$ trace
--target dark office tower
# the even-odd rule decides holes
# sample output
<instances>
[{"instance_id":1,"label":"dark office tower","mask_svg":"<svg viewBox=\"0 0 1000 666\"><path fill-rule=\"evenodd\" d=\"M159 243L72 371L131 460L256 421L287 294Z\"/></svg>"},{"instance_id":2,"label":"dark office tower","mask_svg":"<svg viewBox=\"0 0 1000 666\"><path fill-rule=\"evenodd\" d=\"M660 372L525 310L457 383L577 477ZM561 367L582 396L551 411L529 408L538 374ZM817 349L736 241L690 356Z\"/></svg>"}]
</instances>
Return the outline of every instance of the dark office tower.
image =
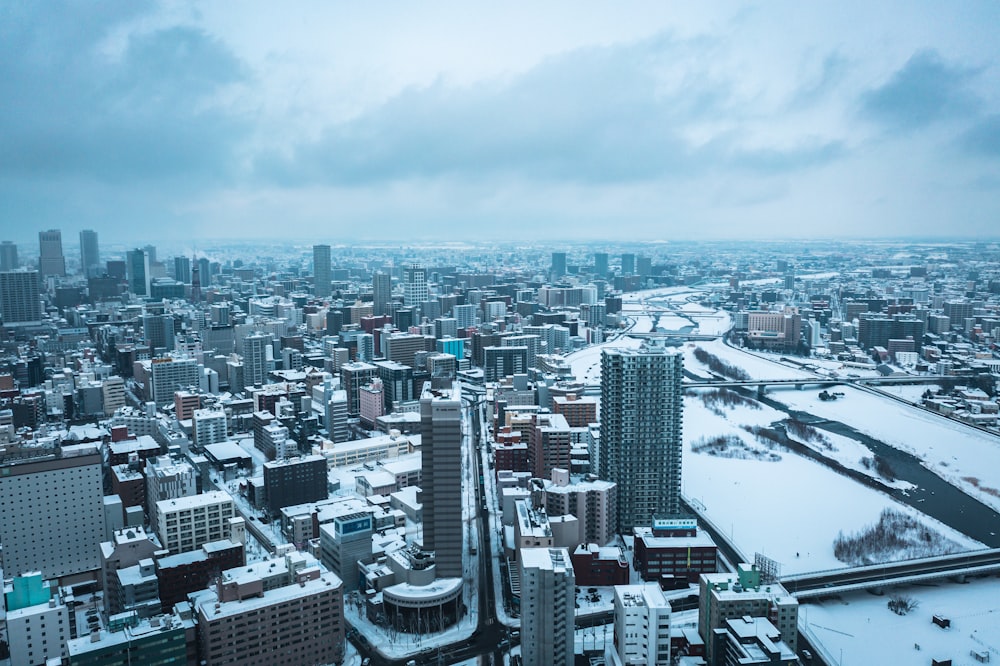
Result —
<instances>
[{"instance_id":1,"label":"dark office tower","mask_svg":"<svg viewBox=\"0 0 1000 666\"><path fill-rule=\"evenodd\" d=\"M404 332L408 332L409 328L414 325L414 312L412 308L398 308L393 314L393 324L396 329Z\"/></svg>"},{"instance_id":2,"label":"dark office tower","mask_svg":"<svg viewBox=\"0 0 1000 666\"><path fill-rule=\"evenodd\" d=\"M172 315L160 315L143 315L143 331L145 342L149 346L151 351L155 353L158 349L169 351L174 349L175 327L176 322Z\"/></svg>"},{"instance_id":3,"label":"dark office tower","mask_svg":"<svg viewBox=\"0 0 1000 666\"><path fill-rule=\"evenodd\" d=\"M191 271L191 283L192 287L191 292L191 302L201 302L201 284L200 263L196 259L193 263Z\"/></svg>"},{"instance_id":4,"label":"dark office tower","mask_svg":"<svg viewBox=\"0 0 1000 666\"><path fill-rule=\"evenodd\" d=\"M142 248L147 254L149 258L149 261L151 264L157 262L157 251L155 245L147 245Z\"/></svg>"},{"instance_id":5,"label":"dark office tower","mask_svg":"<svg viewBox=\"0 0 1000 666\"><path fill-rule=\"evenodd\" d=\"M668 348L660 340L648 340L638 349L612 349L601 352L601 435L596 468L600 478L618 483L618 533L631 534L634 527L649 526L654 517L677 517L680 513L682 430L682 353Z\"/></svg>"},{"instance_id":6,"label":"dark office tower","mask_svg":"<svg viewBox=\"0 0 1000 666\"><path fill-rule=\"evenodd\" d=\"M133 294L139 296L150 296L150 263L148 254L142 249L136 249L126 252L126 275L129 291Z\"/></svg>"},{"instance_id":7,"label":"dark office tower","mask_svg":"<svg viewBox=\"0 0 1000 666\"><path fill-rule=\"evenodd\" d=\"M636 259L636 264L637 274L644 277L652 274L652 261L650 257L639 255Z\"/></svg>"},{"instance_id":8,"label":"dark office tower","mask_svg":"<svg viewBox=\"0 0 1000 666\"><path fill-rule=\"evenodd\" d=\"M184 284L191 284L192 278L191 261L189 258L182 256L174 257L174 274L175 280Z\"/></svg>"},{"instance_id":9,"label":"dark office tower","mask_svg":"<svg viewBox=\"0 0 1000 666\"><path fill-rule=\"evenodd\" d=\"M408 307L418 307L428 299L427 273L425 268L418 264L413 264L404 269L404 304Z\"/></svg>"},{"instance_id":10,"label":"dark office tower","mask_svg":"<svg viewBox=\"0 0 1000 666\"><path fill-rule=\"evenodd\" d=\"M387 273L376 271L373 275L373 314L376 316L384 315L389 313L389 305L391 302L391 276Z\"/></svg>"},{"instance_id":11,"label":"dark office tower","mask_svg":"<svg viewBox=\"0 0 1000 666\"><path fill-rule=\"evenodd\" d=\"M326 331L327 335L339 335L344 323L344 317L342 309L332 307L327 311L326 318Z\"/></svg>"},{"instance_id":12,"label":"dark office tower","mask_svg":"<svg viewBox=\"0 0 1000 666\"><path fill-rule=\"evenodd\" d=\"M98 243L98 234L92 230L83 230L79 232L80 241L81 263L81 272L86 278L100 275L100 261Z\"/></svg>"},{"instance_id":13,"label":"dark office tower","mask_svg":"<svg viewBox=\"0 0 1000 666\"><path fill-rule=\"evenodd\" d=\"M423 507L423 546L425 550L434 551L438 577L463 577L462 540L463 532L462 509L462 455L461 402L458 390L432 390L429 381L425 386L420 398L420 406L422 441L421 500Z\"/></svg>"},{"instance_id":14,"label":"dark office tower","mask_svg":"<svg viewBox=\"0 0 1000 666\"><path fill-rule=\"evenodd\" d=\"M621 271L622 275L631 275L635 273L635 255L632 253L623 253L621 256Z\"/></svg>"},{"instance_id":15,"label":"dark office tower","mask_svg":"<svg viewBox=\"0 0 1000 666\"><path fill-rule=\"evenodd\" d=\"M39 272L42 278L50 276L66 276L65 261L62 248L61 231L57 230L39 231L39 245L40 249L39 260Z\"/></svg>"},{"instance_id":16,"label":"dark office tower","mask_svg":"<svg viewBox=\"0 0 1000 666\"><path fill-rule=\"evenodd\" d=\"M203 288L210 286L212 282L212 266L210 261L207 258L197 259L200 281L200 286Z\"/></svg>"},{"instance_id":17,"label":"dark office tower","mask_svg":"<svg viewBox=\"0 0 1000 666\"><path fill-rule=\"evenodd\" d=\"M609 257L608 253L595 253L594 258L594 273L599 276L607 276L609 264Z\"/></svg>"},{"instance_id":18,"label":"dark office tower","mask_svg":"<svg viewBox=\"0 0 1000 666\"><path fill-rule=\"evenodd\" d=\"M3 241L0 245L0 271L6 271L18 269L19 264L16 244L11 241Z\"/></svg>"},{"instance_id":19,"label":"dark office tower","mask_svg":"<svg viewBox=\"0 0 1000 666\"><path fill-rule=\"evenodd\" d=\"M314 295L321 298L329 297L331 293L331 249L329 245L313 245L313 252Z\"/></svg>"},{"instance_id":20,"label":"dark office tower","mask_svg":"<svg viewBox=\"0 0 1000 666\"><path fill-rule=\"evenodd\" d=\"M551 255L551 274L553 279L558 279L566 274L566 252L553 252Z\"/></svg>"},{"instance_id":21,"label":"dark office tower","mask_svg":"<svg viewBox=\"0 0 1000 666\"><path fill-rule=\"evenodd\" d=\"M37 271L6 271L0 273L0 314L5 325L39 323L42 318L42 312L39 294L39 275Z\"/></svg>"}]
</instances>

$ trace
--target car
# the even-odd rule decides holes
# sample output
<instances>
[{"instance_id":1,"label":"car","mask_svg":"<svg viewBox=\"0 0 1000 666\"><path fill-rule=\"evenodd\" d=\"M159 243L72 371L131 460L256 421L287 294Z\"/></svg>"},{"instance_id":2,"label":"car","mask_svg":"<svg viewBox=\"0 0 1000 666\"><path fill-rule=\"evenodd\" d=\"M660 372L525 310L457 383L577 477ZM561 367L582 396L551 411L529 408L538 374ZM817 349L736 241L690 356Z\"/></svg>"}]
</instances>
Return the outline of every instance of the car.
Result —
<instances>
[{"instance_id":1,"label":"car","mask_svg":"<svg viewBox=\"0 0 1000 666\"><path fill-rule=\"evenodd\" d=\"M813 658L813 657L812 653L808 650L806 649L802 649L801 653L803 660L807 662L811 662Z\"/></svg>"}]
</instances>

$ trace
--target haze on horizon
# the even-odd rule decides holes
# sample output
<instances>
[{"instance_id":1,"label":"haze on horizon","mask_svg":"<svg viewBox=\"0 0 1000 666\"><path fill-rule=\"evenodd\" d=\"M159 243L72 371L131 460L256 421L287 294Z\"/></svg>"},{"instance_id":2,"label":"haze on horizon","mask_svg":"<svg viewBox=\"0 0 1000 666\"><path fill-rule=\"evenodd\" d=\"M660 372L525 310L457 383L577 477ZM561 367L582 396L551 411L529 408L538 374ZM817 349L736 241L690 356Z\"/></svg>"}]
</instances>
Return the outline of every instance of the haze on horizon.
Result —
<instances>
[{"instance_id":1,"label":"haze on horizon","mask_svg":"<svg viewBox=\"0 0 1000 666\"><path fill-rule=\"evenodd\" d=\"M243 4L119 1L3 4L0 14L0 238L30 243L41 229L96 229L104 242L152 239L282 238L365 239L654 239L996 237L1000 210L1000 48L995 32L1000 22L1000 4L987 1L939 4L895 2L698 4L636 2L623 6L589 2L515 3L487 7L456 2L363 4L312 2Z\"/></svg>"}]
</instances>

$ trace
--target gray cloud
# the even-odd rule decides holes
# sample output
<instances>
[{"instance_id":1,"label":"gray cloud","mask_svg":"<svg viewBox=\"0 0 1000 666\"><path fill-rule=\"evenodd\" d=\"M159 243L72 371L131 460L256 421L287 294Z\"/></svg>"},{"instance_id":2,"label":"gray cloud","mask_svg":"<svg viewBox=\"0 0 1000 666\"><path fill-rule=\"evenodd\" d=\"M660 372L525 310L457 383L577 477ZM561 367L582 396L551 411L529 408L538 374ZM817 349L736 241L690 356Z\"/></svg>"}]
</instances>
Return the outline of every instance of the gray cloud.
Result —
<instances>
[{"instance_id":1,"label":"gray cloud","mask_svg":"<svg viewBox=\"0 0 1000 666\"><path fill-rule=\"evenodd\" d=\"M453 88L440 81L426 88L406 90L380 107L349 122L330 127L317 142L299 144L288 155L276 152L261 156L257 163L258 177L291 186L310 183L359 184L446 176L472 179L503 175L532 180L603 184L643 181L669 176L685 180L720 168L760 169L768 173L807 167L838 157L838 143L808 140L790 149L747 150L741 147L741 130L716 131L707 141L696 143L686 136L698 123L740 123L741 104L728 81L714 79L707 70L688 72L679 83L667 83L666 71L672 60L687 56L696 45L662 35L636 44L583 49L549 59L513 80Z\"/></svg>"},{"instance_id":2,"label":"gray cloud","mask_svg":"<svg viewBox=\"0 0 1000 666\"><path fill-rule=\"evenodd\" d=\"M941 120L969 117L979 107L979 98L969 89L979 70L947 62L935 50L921 50L914 55L882 85L863 94L861 98L861 110L864 115L893 129L903 131L916 129Z\"/></svg>"},{"instance_id":3,"label":"gray cloud","mask_svg":"<svg viewBox=\"0 0 1000 666\"><path fill-rule=\"evenodd\" d=\"M965 132L963 134L960 140L962 147L973 154L996 158L1000 158L1000 114L994 114L981 119Z\"/></svg>"},{"instance_id":4,"label":"gray cloud","mask_svg":"<svg viewBox=\"0 0 1000 666\"><path fill-rule=\"evenodd\" d=\"M0 173L9 178L80 177L115 182L134 182L152 178L182 179L227 173L239 140L247 134L248 124L215 104L214 95L223 88L244 81L247 75L237 59L222 44L198 28L179 26L149 31L131 31L120 54L114 53L106 41L148 6L125 2L94 5L69 3L56 12L45 6L43 18L29 15L36 3L20 3L8 18L0 52L0 97L6 101L0 108Z\"/></svg>"}]
</instances>

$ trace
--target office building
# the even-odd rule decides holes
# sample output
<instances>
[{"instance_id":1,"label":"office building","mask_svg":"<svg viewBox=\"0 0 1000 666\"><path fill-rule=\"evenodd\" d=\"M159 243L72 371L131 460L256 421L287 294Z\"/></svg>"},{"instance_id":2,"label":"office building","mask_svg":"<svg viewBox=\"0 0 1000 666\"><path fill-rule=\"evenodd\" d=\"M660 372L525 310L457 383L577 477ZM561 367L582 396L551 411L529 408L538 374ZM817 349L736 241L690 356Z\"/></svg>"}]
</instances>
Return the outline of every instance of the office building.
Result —
<instances>
[{"instance_id":1,"label":"office building","mask_svg":"<svg viewBox=\"0 0 1000 666\"><path fill-rule=\"evenodd\" d=\"M2 241L0 244L0 271L7 271L14 270L20 267L17 249L17 245L11 241Z\"/></svg>"},{"instance_id":2,"label":"office building","mask_svg":"<svg viewBox=\"0 0 1000 666\"><path fill-rule=\"evenodd\" d=\"M192 270L190 257L182 256L176 256L174 259L174 279L183 284L191 284L192 280Z\"/></svg>"},{"instance_id":3,"label":"office building","mask_svg":"<svg viewBox=\"0 0 1000 666\"><path fill-rule=\"evenodd\" d=\"M477 313L476 315L477 306L472 304L460 304L453 307L452 312L457 324L457 328L460 332L460 335L464 336L466 330L476 326L477 322Z\"/></svg>"},{"instance_id":4,"label":"office building","mask_svg":"<svg viewBox=\"0 0 1000 666\"><path fill-rule=\"evenodd\" d=\"M203 494L158 501L150 510L156 512L156 531L162 546L173 554L196 550L206 543L230 538L230 519L236 516L233 501L227 493L220 491L213 491Z\"/></svg>"},{"instance_id":5,"label":"office building","mask_svg":"<svg viewBox=\"0 0 1000 666\"><path fill-rule=\"evenodd\" d=\"M606 649L606 661L609 666L670 666L670 624L671 608L658 585L654 584L638 585L618 585L614 587L614 644Z\"/></svg>"},{"instance_id":6,"label":"office building","mask_svg":"<svg viewBox=\"0 0 1000 666\"><path fill-rule=\"evenodd\" d=\"M604 545L609 543L614 539L617 516L617 485L613 482L591 478L573 480L567 469L552 469L551 474L551 481L538 481L542 487L541 503L549 517L569 515L575 516L579 521L579 543Z\"/></svg>"},{"instance_id":7,"label":"office building","mask_svg":"<svg viewBox=\"0 0 1000 666\"><path fill-rule=\"evenodd\" d=\"M420 406L422 441L422 475L420 500L423 504L423 549L435 552L438 577L463 577L462 557L463 533L462 510L462 417L460 394L457 388L443 390L431 389L431 383L426 383L420 399Z\"/></svg>"},{"instance_id":8,"label":"office building","mask_svg":"<svg viewBox=\"0 0 1000 666\"><path fill-rule=\"evenodd\" d=\"M126 403L124 381L122 377L116 375L102 381L101 386L103 406L105 416L112 416L118 408L125 406Z\"/></svg>"},{"instance_id":9,"label":"office building","mask_svg":"<svg viewBox=\"0 0 1000 666\"><path fill-rule=\"evenodd\" d=\"M373 315L380 316L391 314L391 310L390 305L392 301L391 284L391 275L381 271L377 271L373 273Z\"/></svg>"},{"instance_id":10,"label":"office building","mask_svg":"<svg viewBox=\"0 0 1000 666\"><path fill-rule=\"evenodd\" d=\"M725 628L726 621L745 617L770 619L779 633L779 637L794 653L797 649L798 627L798 602L778 582L762 583L761 576L755 565L740 563L736 573L702 574L699 584L699 632L706 646L706 657L709 664L723 663L717 659L713 638L715 630Z\"/></svg>"},{"instance_id":11,"label":"office building","mask_svg":"<svg viewBox=\"0 0 1000 666\"><path fill-rule=\"evenodd\" d=\"M618 483L618 532L628 534L637 526L649 526L654 517L675 517L680 514L682 397L683 357L679 350L668 348L661 340L649 339L638 349L604 349L601 358L601 432L596 468L599 477Z\"/></svg>"},{"instance_id":12,"label":"office building","mask_svg":"<svg viewBox=\"0 0 1000 666\"><path fill-rule=\"evenodd\" d=\"M594 253L594 274L601 277L605 277L608 275L609 263L609 257L608 253Z\"/></svg>"},{"instance_id":13,"label":"office building","mask_svg":"<svg viewBox=\"0 0 1000 666\"><path fill-rule=\"evenodd\" d=\"M698 583L701 575L718 572L717 546L707 534L699 533L695 519L654 519L650 527L637 527L633 529L634 539L633 566L644 581L672 584L682 579L690 583Z\"/></svg>"},{"instance_id":14,"label":"office building","mask_svg":"<svg viewBox=\"0 0 1000 666\"><path fill-rule=\"evenodd\" d=\"M79 234L80 241L81 263L81 272L86 277L92 277L99 276L102 271L101 269L99 249L98 244L98 233L92 230L81 230Z\"/></svg>"},{"instance_id":15,"label":"office building","mask_svg":"<svg viewBox=\"0 0 1000 666\"><path fill-rule=\"evenodd\" d=\"M377 369L377 375L382 383L384 394L384 401L387 411L399 404L413 399L413 371L411 367L394 361L379 361L374 364Z\"/></svg>"},{"instance_id":16,"label":"office building","mask_svg":"<svg viewBox=\"0 0 1000 666\"><path fill-rule=\"evenodd\" d=\"M330 297L331 291L331 249L329 245L313 245L313 252L314 294L320 298Z\"/></svg>"},{"instance_id":17,"label":"office building","mask_svg":"<svg viewBox=\"0 0 1000 666\"><path fill-rule=\"evenodd\" d=\"M553 280L557 280L566 275L567 270L566 267L566 252L551 252L551 268L550 273Z\"/></svg>"},{"instance_id":18,"label":"office building","mask_svg":"<svg viewBox=\"0 0 1000 666\"><path fill-rule=\"evenodd\" d=\"M5 575L15 576L39 570L46 580L98 570L100 561L100 545L104 538L104 515L102 457L95 443L68 446L32 447L28 450L10 445L0 456L0 505L3 509L3 518L0 522L0 542L3 546L3 570Z\"/></svg>"},{"instance_id":19,"label":"office building","mask_svg":"<svg viewBox=\"0 0 1000 666\"><path fill-rule=\"evenodd\" d=\"M129 291L134 295L139 296L149 296L151 292L151 275L150 260L148 255L143 249L136 249L126 252L126 277Z\"/></svg>"},{"instance_id":20,"label":"office building","mask_svg":"<svg viewBox=\"0 0 1000 666\"><path fill-rule=\"evenodd\" d=\"M528 348L524 346L491 346L483 348L484 362L483 360L484 382L498 382L511 375L526 373L528 368Z\"/></svg>"},{"instance_id":21,"label":"office building","mask_svg":"<svg viewBox=\"0 0 1000 666\"><path fill-rule=\"evenodd\" d=\"M377 370L376 366L362 362L347 362L341 368L341 385L346 392L348 416L355 417L360 416L360 389L364 386L368 386L376 375Z\"/></svg>"},{"instance_id":22,"label":"office building","mask_svg":"<svg viewBox=\"0 0 1000 666\"><path fill-rule=\"evenodd\" d=\"M746 616L727 620L722 628L714 630L712 638L712 650L715 655L715 663L727 666L753 666L757 665L790 666L797 666L801 663L793 650L781 640L780 633L767 618ZM931 664L941 664L951 661L931 659Z\"/></svg>"},{"instance_id":23,"label":"office building","mask_svg":"<svg viewBox=\"0 0 1000 666\"><path fill-rule=\"evenodd\" d=\"M524 666L572 666L574 661L575 599L575 576L568 551L563 548L526 548L521 551L521 616L520 620L522 657Z\"/></svg>"},{"instance_id":24,"label":"office building","mask_svg":"<svg viewBox=\"0 0 1000 666\"><path fill-rule=\"evenodd\" d=\"M263 464L264 502L270 516L278 516L281 508L324 500L328 498L327 473L327 460L321 455L310 455L304 457L267 462Z\"/></svg>"},{"instance_id":25,"label":"office building","mask_svg":"<svg viewBox=\"0 0 1000 666\"><path fill-rule=\"evenodd\" d=\"M422 266L418 264L412 264L404 269L403 282L403 289L404 305L408 307L418 307L424 302L428 300L429 291L428 290L426 269Z\"/></svg>"},{"instance_id":26,"label":"office building","mask_svg":"<svg viewBox=\"0 0 1000 666\"><path fill-rule=\"evenodd\" d=\"M65 277L66 273L65 259L62 246L61 231L57 230L39 231L39 245L40 249L39 260L39 272L43 278L51 276Z\"/></svg>"},{"instance_id":27,"label":"office building","mask_svg":"<svg viewBox=\"0 0 1000 666\"><path fill-rule=\"evenodd\" d=\"M345 590L352 591L359 589L360 579L358 563L370 561L372 554L372 536L374 529L372 514L368 512L347 512L333 517L332 521L319 526L321 557L322 563L331 571L337 574L343 581Z\"/></svg>"},{"instance_id":28,"label":"office building","mask_svg":"<svg viewBox=\"0 0 1000 666\"><path fill-rule=\"evenodd\" d=\"M631 275L635 273L635 253L623 253L621 256L621 275Z\"/></svg>"},{"instance_id":29,"label":"office building","mask_svg":"<svg viewBox=\"0 0 1000 666\"><path fill-rule=\"evenodd\" d=\"M0 311L4 325L28 325L41 323L42 318L42 308L39 291L39 275L37 271L18 270L0 272Z\"/></svg>"},{"instance_id":30,"label":"office building","mask_svg":"<svg viewBox=\"0 0 1000 666\"><path fill-rule=\"evenodd\" d=\"M143 331L143 336L152 353L162 353L174 349L176 322L172 314L147 314L142 317Z\"/></svg>"},{"instance_id":31,"label":"office building","mask_svg":"<svg viewBox=\"0 0 1000 666\"><path fill-rule=\"evenodd\" d=\"M529 431L528 448L529 464L534 477L542 479L550 478L554 468L570 469L570 452L572 445L570 428L566 420L562 415L549 413L532 415L532 423Z\"/></svg>"}]
</instances>

